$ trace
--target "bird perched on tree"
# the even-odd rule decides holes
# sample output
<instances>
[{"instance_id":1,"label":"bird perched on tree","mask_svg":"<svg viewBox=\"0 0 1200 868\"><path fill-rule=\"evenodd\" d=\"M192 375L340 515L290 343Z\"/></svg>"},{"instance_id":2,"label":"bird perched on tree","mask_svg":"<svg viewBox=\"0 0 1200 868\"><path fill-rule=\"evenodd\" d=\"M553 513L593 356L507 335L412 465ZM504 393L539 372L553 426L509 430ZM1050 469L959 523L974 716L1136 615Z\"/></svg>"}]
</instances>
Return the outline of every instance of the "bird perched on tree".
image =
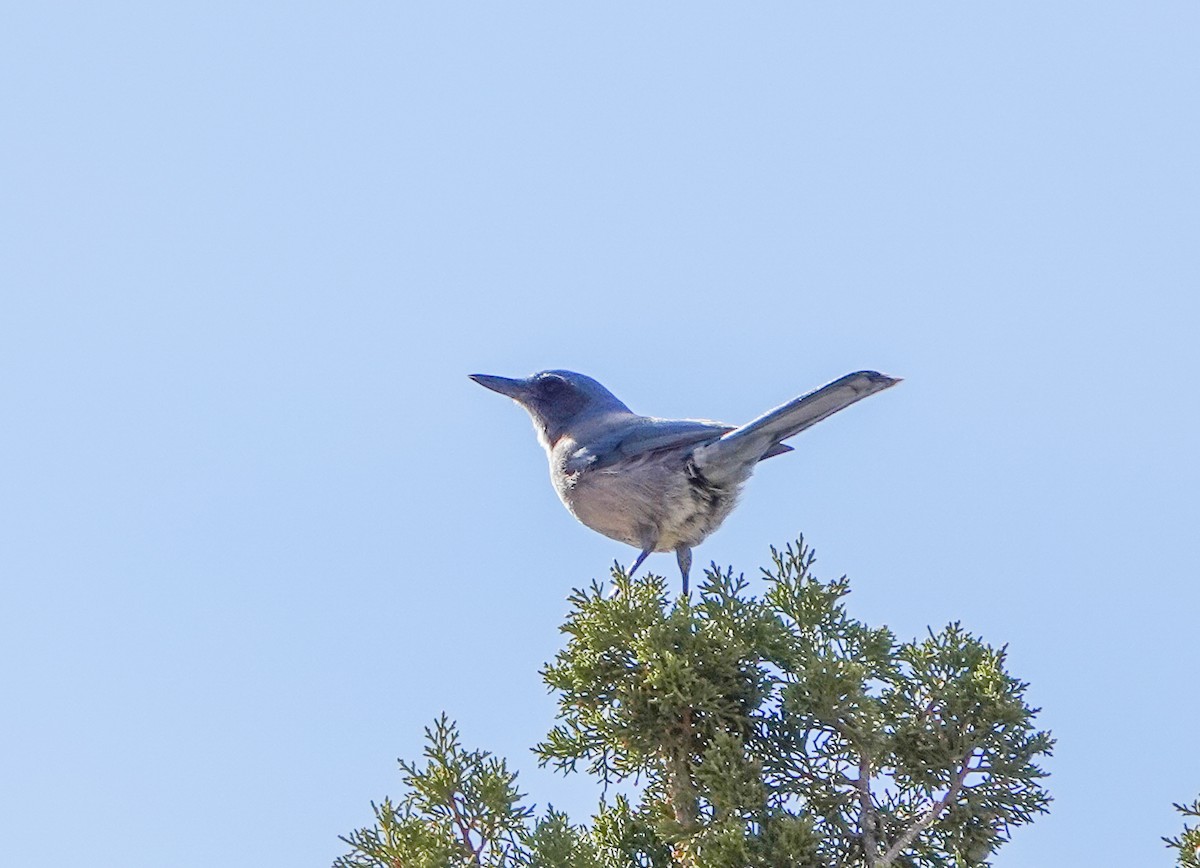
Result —
<instances>
[{"instance_id":1,"label":"bird perched on tree","mask_svg":"<svg viewBox=\"0 0 1200 868\"><path fill-rule=\"evenodd\" d=\"M740 489L761 460L793 450L785 440L858 401L901 381L873 371L854 372L777 408L740 427L695 420L667 420L637 415L595 379L566 370L547 370L521 380L482 374L470 375L474 381L517 402L531 415L539 440L548 455L552 482L561 500L579 521L594 530L641 550L629 572L631 576L650 553L675 550L686 594L693 548L718 528L734 507Z\"/></svg>"}]
</instances>

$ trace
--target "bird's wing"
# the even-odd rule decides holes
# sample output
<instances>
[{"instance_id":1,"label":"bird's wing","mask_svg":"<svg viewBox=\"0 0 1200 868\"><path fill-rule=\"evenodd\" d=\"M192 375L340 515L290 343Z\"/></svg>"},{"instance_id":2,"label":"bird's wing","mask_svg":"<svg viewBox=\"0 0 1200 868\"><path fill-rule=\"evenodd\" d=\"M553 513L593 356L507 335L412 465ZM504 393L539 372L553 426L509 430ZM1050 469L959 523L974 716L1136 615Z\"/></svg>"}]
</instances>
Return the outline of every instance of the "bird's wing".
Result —
<instances>
[{"instance_id":1,"label":"bird's wing","mask_svg":"<svg viewBox=\"0 0 1200 868\"><path fill-rule=\"evenodd\" d=\"M713 422L693 420L664 420L639 417L618 428L608 431L605 435L583 445L569 459L567 469L571 472L584 469L599 470L665 450L681 449L716 440L734 428Z\"/></svg>"}]
</instances>

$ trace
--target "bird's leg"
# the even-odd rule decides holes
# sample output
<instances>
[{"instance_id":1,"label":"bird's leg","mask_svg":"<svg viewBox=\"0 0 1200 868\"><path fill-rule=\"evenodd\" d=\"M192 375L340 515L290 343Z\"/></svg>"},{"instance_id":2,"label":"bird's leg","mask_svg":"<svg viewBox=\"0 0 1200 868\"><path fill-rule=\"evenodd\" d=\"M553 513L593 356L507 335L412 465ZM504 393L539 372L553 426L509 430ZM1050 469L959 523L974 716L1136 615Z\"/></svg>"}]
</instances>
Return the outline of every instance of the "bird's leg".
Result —
<instances>
[{"instance_id":1,"label":"bird's leg","mask_svg":"<svg viewBox=\"0 0 1200 868\"><path fill-rule=\"evenodd\" d=\"M643 549L626 575L631 578L638 568L653 550L653 546L649 546Z\"/></svg>"},{"instance_id":2,"label":"bird's leg","mask_svg":"<svg viewBox=\"0 0 1200 868\"><path fill-rule=\"evenodd\" d=\"M692 551L690 547L683 545L679 545L676 549L677 558L682 577L683 591L685 595L688 593L688 587L689 573L692 560Z\"/></svg>"}]
</instances>

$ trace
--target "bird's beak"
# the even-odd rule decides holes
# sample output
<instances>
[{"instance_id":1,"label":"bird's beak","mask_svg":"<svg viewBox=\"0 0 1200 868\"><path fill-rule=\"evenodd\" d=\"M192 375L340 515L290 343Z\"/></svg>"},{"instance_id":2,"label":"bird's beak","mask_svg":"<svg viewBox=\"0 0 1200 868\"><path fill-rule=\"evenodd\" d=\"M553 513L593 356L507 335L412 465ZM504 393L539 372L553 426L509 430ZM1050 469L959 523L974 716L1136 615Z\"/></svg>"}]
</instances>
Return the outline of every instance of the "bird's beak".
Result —
<instances>
[{"instance_id":1,"label":"bird's beak","mask_svg":"<svg viewBox=\"0 0 1200 868\"><path fill-rule=\"evenodd\" d=\"M499 376L479 374L471 374L469 379L489 389L518 401L522 401L528 394L528 384L526 380L508 378Z\"/></svg>"}]
</instances>

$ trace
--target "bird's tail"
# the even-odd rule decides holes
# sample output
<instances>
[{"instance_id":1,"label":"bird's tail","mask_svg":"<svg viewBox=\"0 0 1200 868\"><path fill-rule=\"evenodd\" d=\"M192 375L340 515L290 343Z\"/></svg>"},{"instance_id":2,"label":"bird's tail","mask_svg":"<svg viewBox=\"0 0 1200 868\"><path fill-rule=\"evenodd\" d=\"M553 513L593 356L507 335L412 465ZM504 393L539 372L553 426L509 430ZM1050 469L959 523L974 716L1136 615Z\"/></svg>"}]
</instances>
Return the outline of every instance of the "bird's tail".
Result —
<instances>
[{"instance_id":1,"label":"bird's tail","mask_svg":"<svg viewBox=\"0 0 1200 868\"><path fill-rule=\"evenodd\" d=\"M771 454L778 454L780 443L858 401L898 383L901 380L872 371L861 371L846 375L804 396L795 399L726 434L719 440L696 451L695 456L700 470L713 480L724 472L742 475L759 460Z\"/></svg>"}]
</instances>

